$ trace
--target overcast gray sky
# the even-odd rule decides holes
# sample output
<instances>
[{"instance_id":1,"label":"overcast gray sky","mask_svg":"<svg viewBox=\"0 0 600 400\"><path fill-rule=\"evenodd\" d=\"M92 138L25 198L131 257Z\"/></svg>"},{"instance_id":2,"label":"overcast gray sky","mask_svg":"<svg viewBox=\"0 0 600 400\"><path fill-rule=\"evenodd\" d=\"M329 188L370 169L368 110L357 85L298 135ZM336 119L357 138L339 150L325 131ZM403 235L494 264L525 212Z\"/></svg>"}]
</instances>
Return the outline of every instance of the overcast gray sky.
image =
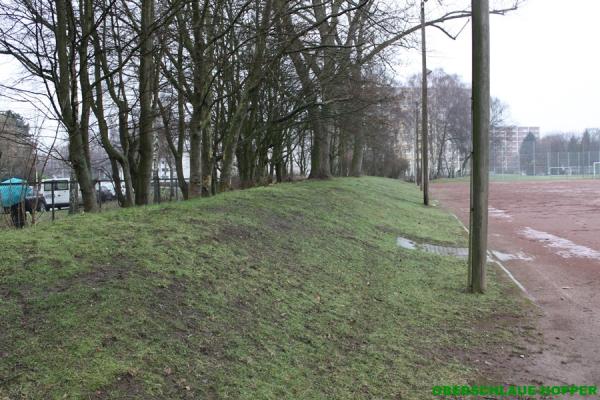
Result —
<instances>
[{"instance_id":1,"label":"overcast gray sky","mask_svg":"<svg viewBox=\"0 0 600 400\"><path fill-rule=\"evenodd\" d=\"M540 126L544 134L557 130L578 132L588 127L600 127L600 52L597 47L600 36L600 0L526 0L518 10L504 16L491 16L491 85L492 95L500 98L509 105L511 122L519 125ZM434 28L428 29L428 69L442 68L448 72L459 74L467 81L471 81L471 27L470 24L455 42ZM401 75L420 71L420 60L418 51L413 51L407 64L402 70ZM428 1L427 6L435 6L435 1ZM458 31L462 25L458 24L453 31Z\"/></svg>"},{"instance_id":2,"label":"overcast gray sky","mask_svg":"<svg viewBox=\"0 0 600 400\"><path fill-rule=\"evenodd\" d=\"M510 106L510 123L541 127L543 133L560 130L578 132L588 127L600 127L600 52L597 45L600 34L600 23L596 20L600 15L600 0L525 0L520 9L505 16L491 16L491 27L492 95L500 98ZM447 72L459 74L466 81L470 81L471 71L470 24L454 42L435 28L428 28L428 68L444 68ZM401 56L405 61L404 65L398 68L399 78L406 77L420 70L420 55L417 49ZM35 114L29 105L15 103L2 96L4 90L0 90L0 109L12 109L27 116L31 121ZM4 57L0 57L0 82L7 82L18 67ZM455 33L465 24L463 20L448 27ZM445 0L444 4L451 3L469 5L469 0ZM430 0L426 7L436 7L437 1Z\"/></svg>"}]
</instances>

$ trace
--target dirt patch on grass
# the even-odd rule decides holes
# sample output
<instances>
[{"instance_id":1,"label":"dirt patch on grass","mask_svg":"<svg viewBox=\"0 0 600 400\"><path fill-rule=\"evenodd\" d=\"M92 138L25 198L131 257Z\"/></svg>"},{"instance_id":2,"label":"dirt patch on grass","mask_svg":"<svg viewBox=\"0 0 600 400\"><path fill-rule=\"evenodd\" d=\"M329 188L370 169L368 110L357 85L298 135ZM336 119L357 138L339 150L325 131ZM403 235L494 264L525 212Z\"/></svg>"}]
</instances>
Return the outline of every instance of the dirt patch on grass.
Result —
<instances>
[{"instance_id":1,"label":"dirt patch on grass","mask_svg":"<svg viewBox=\"0 0 600 400\"><path fill-rule=\"evenodd\" d=\"M470 348L467 354L449 350L448 353L453 355L460 362L470 366L476 370L476 374L469 383L473 385L521 385L526 382L507 381L506 371L515 367L517 363L531 356L532 353L541 352L544 345L541 333L521 317L508 315L494 315L483 328L478 331L487 336L486 331L503 331L511 335L513 341L502 344L497 343L489 344L484 344ZM544 384L540 380L539 385Z\"/></svg>"},{"instance_id":2,"label":"dirt patch on grass","mask_svg":"<svg viewBox=\"0 0 600 400\"><path fill-rule=\"evenodd\" d=\"M145 392L143 383L136 375L134 371L118 374L115 378L114 383L101 389L96 390L90 398L96 400L114 399L114 396L117 392L123 399L138 398L149 398Z\"/></svg>"},{"instance_id":3,"label":"dirt patch on grass","mask_svg":"<svg viewBox=\"0 0 600 400\"><path fill-rule=\"evenodd\" d=\"M201 330L201 323L209 317L195 308L188 300L188 293L200 289L190 285L189 281L183 278L175 277L169 284L162 284L158 287L154 289L153 294L149 297L148 312L156 318L163 320L170 324L174 335L187 342L188 337L187 333L194 333Z\"/></svg>"},{"instance_id":4,"label":"dirt patch on grass","mask_svg":"<svg viewBox=\"0 0 600 400\"><path fill-rule=\"evenodd\" d=\"M294 222L289 219L284 218L280 218L274 215L271 215L263 220L265 225L274 231L284 233L289 232L297 230L297 226Z\"/></svg>"},{"instance_id":5,"label":"dirt patch on grass","mask_svg":"<svg viewBox=\"0 0 600 400\"><path fill-rule=\"evenodd\" d=\"M536 328L537 310L532 304L525 305L516 312L492 313L478 320L474 330L477 336L476 340L470 344L469 350L465 353L462 349L452 348L445 349L444 353L462 363L475 369L476 373L469 383L473 385L517 385L522 384L526 382L511 382L507 381L506 371L515 367L517 362L521 362L533 352L540 352L544 345L542 333ZM498 278L505 284L503 290L507 295L516 297L521 295L516 287L508 287L508 279L502 275ZM499 332L504 332L507 339L490 343L488 338Z\"/></svg>"},{"instance_id":6,"label":"dirt patch on grass","mask_svg":"<svg viewBox=\"0 0 600 400\"><path fill-rule=\"evenodd\" d=\"M206 213L215 214L226 214L230 213L235 210L235 208L230 206L222 205L210 205L212 206L207 206L202 208L202 210L208 212Z\"/></svg>"},{"instance_id":7,"label":"dirt patch on grass","mask_svg":"<svg viewBox=\"0 0 600 400\"><path fill-rule=\"evenodd\" d=\"M385 225L378 225L377 224L376 229L386 234L401 235L402 233L400 229L392 227Z\"/></svg>"},{"instance_id":8,"label":"dirt patch on grass","mask_svg":"<svg viewBox=\"0 0 600 400\"><path fill-rule=\"evenodd\" d=\"M218 231L213 237L214 240L218 242L225 242L235 240L235 241L240 240L245 241L253 239L256 239L257 235L260 235L260 232L249 227L242 225L227 224L220 227Z\"/></svg>"},{"instance_id":9,"label":"dirt patch on grass","mask_svg":"<svg viewBox=\"0 0 600 400\"><path fill-rule=\"evenodd\" d=\"M287 210L280 210L269 208L252 206L251 214L254 220L261 225L259 228L269 230L275 233L287 233L291 232L298 233L308 233L312 232L312 224L307 221L307 217L309 217L310 213L306 213L300 210L296 212L291 212ZM243 210L238 209L236 214L244 214ZM277 196L277 201L281 201L280 196ZM225 209L230 213L231 209Z\"/></svg>"},{"instance_id":10,"label":"dirt patch on grass","mask_svg":"<svg viewBox=\"0 0 600 400\"><path fill-rule=\"evenodd\" d=\"M132 274L136 273L141 274L141 272L138 268L131 265L124 266L122 265L115 266L107 265L99 265L97 266L92 266L91 269L77 274L60 282L56 285L47 289L48 293L62 292L68 290L74 286L83 285L93 287L101 286L114 281L121 281L130 278Z\"/></svg>"}]
</instances>

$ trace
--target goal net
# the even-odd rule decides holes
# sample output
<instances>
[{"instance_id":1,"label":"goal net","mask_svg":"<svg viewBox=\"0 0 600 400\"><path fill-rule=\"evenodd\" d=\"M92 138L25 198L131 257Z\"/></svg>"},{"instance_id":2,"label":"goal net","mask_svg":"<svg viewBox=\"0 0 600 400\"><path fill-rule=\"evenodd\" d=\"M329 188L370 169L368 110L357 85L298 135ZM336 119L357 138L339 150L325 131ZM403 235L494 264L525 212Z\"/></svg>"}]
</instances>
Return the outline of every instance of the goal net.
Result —
<instances>
[{"instance_id":1,"label":"goal net","mask_svg":"<svg viewBox=\"0 0 600 400\"><path fill-rule=\"evenodd\" d=\"M593 165L593 174L594 178L600 177L600 162L594 162Z\"/></svg>"},{"instance_id":2,"label":"goal net","mask_svg":"<svg viewBox=\"0 0 600 400\"><path fill-rule=\"evenodd\" d=\"M548 170L548 175L572 175L572 168L570 167L550 167ZM600 172L600 166L599 168L599 174Z\"/></svg>"}]
</instances>

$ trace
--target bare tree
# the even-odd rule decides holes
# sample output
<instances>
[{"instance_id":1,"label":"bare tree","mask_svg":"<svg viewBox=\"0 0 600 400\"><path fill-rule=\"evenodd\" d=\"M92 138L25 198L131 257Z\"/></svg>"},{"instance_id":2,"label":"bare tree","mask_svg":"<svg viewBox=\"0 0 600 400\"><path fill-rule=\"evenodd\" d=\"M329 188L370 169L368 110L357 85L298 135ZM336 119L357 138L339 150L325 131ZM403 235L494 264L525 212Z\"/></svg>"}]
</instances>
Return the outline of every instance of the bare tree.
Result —
<instances>
[{"instance_id":1,"label":"bare tree","mask_svg":"<svg viewBox=\"0 0 600 400\"><path fill-rule=\"evenodd\" d=\"M92 27L90 11L91 0L81 0L76 3L71 0L56 0L52 2L33 2L22 0L4 1L0 6L0 53L11 55L30 73L41 81L45 89L45 94L56 116L66 130L69 140L69 158L80 184L85 211L94 211L96 207L95 195L89 156L89 129L91 100L89 91L85 84L86 78L85 74L80 74L80 69L85 69L88 61L89 32Z\"/></svg>"}]
</instances>

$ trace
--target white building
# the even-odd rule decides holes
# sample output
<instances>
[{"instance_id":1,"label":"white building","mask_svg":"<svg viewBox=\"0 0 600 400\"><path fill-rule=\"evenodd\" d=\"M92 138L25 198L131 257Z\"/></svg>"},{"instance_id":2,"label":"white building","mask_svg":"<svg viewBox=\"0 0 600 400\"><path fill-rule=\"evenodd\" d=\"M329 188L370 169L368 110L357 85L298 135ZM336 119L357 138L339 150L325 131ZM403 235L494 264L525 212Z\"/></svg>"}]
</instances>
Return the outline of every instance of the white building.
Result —
<instances>
[{"instance_id":1,"label":"white building","mask_svg":"<svg viewBox=\"0 0 600 400\"><path fill-rule=\"evenodd\" d=\"M540 127L535 127L504 126L492 128L490 139L490 172L496 174L520 174L521 170L520 165L520 148L524 140L529 134L533 134L537 141L540 137Z\"/></svg>"}]
</instances>

